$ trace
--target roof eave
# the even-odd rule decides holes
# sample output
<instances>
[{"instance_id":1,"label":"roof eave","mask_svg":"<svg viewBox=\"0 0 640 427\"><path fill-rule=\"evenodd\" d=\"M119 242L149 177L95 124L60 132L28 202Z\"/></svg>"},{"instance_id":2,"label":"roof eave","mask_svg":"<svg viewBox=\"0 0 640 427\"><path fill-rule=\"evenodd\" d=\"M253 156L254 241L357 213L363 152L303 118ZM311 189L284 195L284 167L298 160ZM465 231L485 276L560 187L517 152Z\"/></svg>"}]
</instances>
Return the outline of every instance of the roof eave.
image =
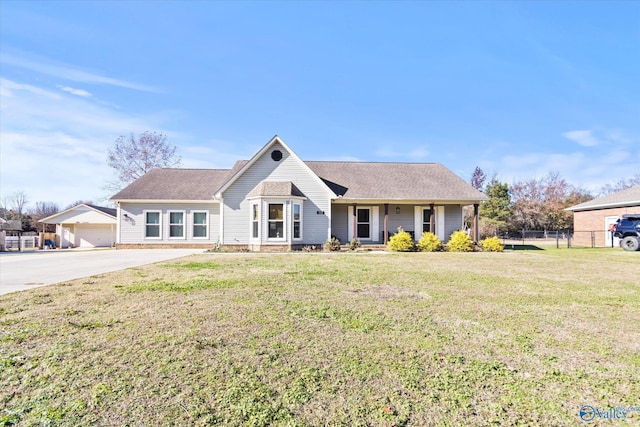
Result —
<instances>
[{"instance_id":1,"label":"roof eave","mask_svg":"<svg viewBox=\"0 0 640 427\"><path fill-rule=\"evenodd\" d=\"M611 208L628 207L640 207L640 200L636 201L618 202L583 206L579 205L574 206L564 209L567 211L577 212L579 211L598 210Z\"/></svg>"},{"instance_id":2,"label":"roof eave","mask_svg":"<svg viewBox=\"0 0 640 427\"><path fill-rule=\"evenodd\" d=\"M395 198L360 198L339 197L331 199L333 203L340 204L362 203L381 204L387 203L404 204L413 204L417 205L424 204L431 204L464 205L472 205L487 200L485 199L477 200L479 199L417 199Z\"/></svg>"},{"instance_id":3,"label":"roof eave","mask_svg":"<svg viewBox=\"0 0 640 427\"><path fill-rule=\"evenodd\" d=\"M195 199L191 200L181 199L110 199L117 203L186 203L190 204L201 203L212 203L219 204L221 201L211 198L213 199Z\"/></svg>"}]
</instances>

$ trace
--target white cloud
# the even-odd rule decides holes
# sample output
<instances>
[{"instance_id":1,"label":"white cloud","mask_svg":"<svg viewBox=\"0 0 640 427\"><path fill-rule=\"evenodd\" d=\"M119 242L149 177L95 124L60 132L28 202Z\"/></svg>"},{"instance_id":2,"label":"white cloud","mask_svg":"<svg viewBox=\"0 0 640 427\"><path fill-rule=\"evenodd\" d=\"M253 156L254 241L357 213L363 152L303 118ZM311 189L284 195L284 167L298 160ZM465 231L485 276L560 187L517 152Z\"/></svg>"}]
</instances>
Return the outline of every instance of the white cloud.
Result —
<instances>
[{"instance_id":1,"label":"white cloud","mask_svg":"<svg viewBox=\"0 0 640 427\"><path fill-rule=\"evenodd\" d=\"M90 92L80 89L76 89L68 86L64 86L58 85L57 87L63 91L70 93L74 95L84 97L88 97L92 96Z\"/></svg>"},{"instance_id":2,"label":"white cloud","mask_svg":"<svg viewBox=\"0 0 640 427\"><path fill-rule=\"evenodd\" d=\"M61 95L57 93L53 92L31 85L18 83L4 78L0 78L0 94L4 97L13 97L15 91L26 91L39 96L45 97L51 99L61 99Z\"/></svg>"},{"instance_id":3,"label":"white cloud","mask_svg":"<svg viewBox=\"0 0 640 427\"><path fill-rule=\"evenodd\" d=\"M575 130L562 133L564 137L586 147L594 147L602 144L603 142L594 136L591 130Z\"/></svg>"},{"instance_id":4,"label":"white cloud","mask_svg":"<svg viewBox=\"0 0 640 427\"><path fill-rule=\"evenodd\" d=\"M114 175L106 163L106 152L119 135L151 129L161 129L162 116L131 116L124 112L96 103L91 97L73 96L65 92L56 92L6 79L0 79L0 91L3 95L2 121L0 125L0 174L1 190L3 195L19 190L25 191L31 201L54 201L62 207L76 200L89 199L97 202L109 196L103 188L106 183L115 179Z\"/></svg>"},{"instance_id":5,"label":"white cloud","mask_svg":"<svg viewBox=\"0 0 640 427\"><path fill-rule=\"evenodd\" d=\"M105 76L100 74L81 70L78 67L66 64L56 63L48 59L37 57L26 58L27 55L16 55L10 52L5 51L2 56L2 60L5 64L26 69L40 73L76 82L114 86L141 91L152 92L159 92L159 89L146 85L127 81Z\"/></svg>"},{"instance_id":6,"label":"white cloud","mask_svg":"<svg viewBox=\"0 0 640 427\"><path fill-rule=\"evenodd\" d=\"M615 182L622 178L631 176L637 172L637 162L630 162L631 154L624 150L607 151L607 147L596 147L596 153L592 150L567 152L563 153L555 152L544 153L538 152L522 153L518 155L511 154L502 156L495 164L501 181L509 183L532 178L540 178L551 172L557 172L571 184L597 192L605 184Z\"/></svg>"}]
</instances>

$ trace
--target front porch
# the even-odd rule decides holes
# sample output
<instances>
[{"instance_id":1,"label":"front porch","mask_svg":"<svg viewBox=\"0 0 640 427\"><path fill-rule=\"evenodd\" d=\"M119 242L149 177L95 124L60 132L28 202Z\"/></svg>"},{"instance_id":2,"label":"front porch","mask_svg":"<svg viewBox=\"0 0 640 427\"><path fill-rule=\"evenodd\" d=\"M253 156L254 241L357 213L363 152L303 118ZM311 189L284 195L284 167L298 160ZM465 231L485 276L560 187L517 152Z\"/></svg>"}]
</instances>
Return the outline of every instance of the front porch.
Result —
<instances>
[{"instance_id":1,"label":"front porch","mask_svg":"<svg viewBox=\"0 0 640 427\"><path fill-rule=\"evenodd\" d=\"M441 241L446 242L454 231L464 228L463 206L469 205L463 202L457 203L429 202L417 201L413 204L388 202L362 202L346 203L342 201L332 204L331 234L337 238L343 243L347 243L356 238L364 245L386 245L392 235L396 233L399 227L410 233L415 241L419 240L423 233L427 231L436 234ZM478 205L474 203L474 216L471 235L474 241L478 242Z\"/></svg>"}]
</instances>

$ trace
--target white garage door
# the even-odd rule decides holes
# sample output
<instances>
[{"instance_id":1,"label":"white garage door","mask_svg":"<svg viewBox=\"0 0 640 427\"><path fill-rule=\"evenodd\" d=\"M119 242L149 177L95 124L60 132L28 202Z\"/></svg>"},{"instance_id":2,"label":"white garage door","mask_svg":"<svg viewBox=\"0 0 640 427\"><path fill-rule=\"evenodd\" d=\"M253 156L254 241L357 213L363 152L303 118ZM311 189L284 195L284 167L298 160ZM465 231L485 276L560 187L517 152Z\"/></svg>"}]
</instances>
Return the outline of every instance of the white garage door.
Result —
<instances>
[{"instance_id":1,"label":"white garage door","mask_svg":"<svg viewBox=\"0 0 640 427\"><path fill-rule=\"evenodd\" d=\"M75 236L76 246L83 247L107 247L111 246L113 241L112 232L112 225L76 225Z\"/></svg>"}]
</instances>

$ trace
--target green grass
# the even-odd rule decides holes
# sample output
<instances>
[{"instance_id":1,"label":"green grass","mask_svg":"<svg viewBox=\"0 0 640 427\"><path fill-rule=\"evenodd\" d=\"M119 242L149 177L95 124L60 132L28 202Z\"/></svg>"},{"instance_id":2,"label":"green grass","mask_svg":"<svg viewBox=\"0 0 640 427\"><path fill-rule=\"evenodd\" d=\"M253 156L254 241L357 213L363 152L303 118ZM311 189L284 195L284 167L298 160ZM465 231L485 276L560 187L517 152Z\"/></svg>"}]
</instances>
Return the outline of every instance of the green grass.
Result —
<instances>
[{"instance_id":1,"label":"green grass","mask_svg":"<svg viewBox=\"0 0 640 427\"><path fill-rule=\"evenodd\" d=\"M640 406L640 281L636 272L640 254L616 250L551 249L500 253L324 254L205 254L0 297L0 425L289 425L401 426L570 425L582 424L577 411L583 404L601 407ZM638 423L640 413L634 413L626 424Z\"/></svg>"}]
</instances>

